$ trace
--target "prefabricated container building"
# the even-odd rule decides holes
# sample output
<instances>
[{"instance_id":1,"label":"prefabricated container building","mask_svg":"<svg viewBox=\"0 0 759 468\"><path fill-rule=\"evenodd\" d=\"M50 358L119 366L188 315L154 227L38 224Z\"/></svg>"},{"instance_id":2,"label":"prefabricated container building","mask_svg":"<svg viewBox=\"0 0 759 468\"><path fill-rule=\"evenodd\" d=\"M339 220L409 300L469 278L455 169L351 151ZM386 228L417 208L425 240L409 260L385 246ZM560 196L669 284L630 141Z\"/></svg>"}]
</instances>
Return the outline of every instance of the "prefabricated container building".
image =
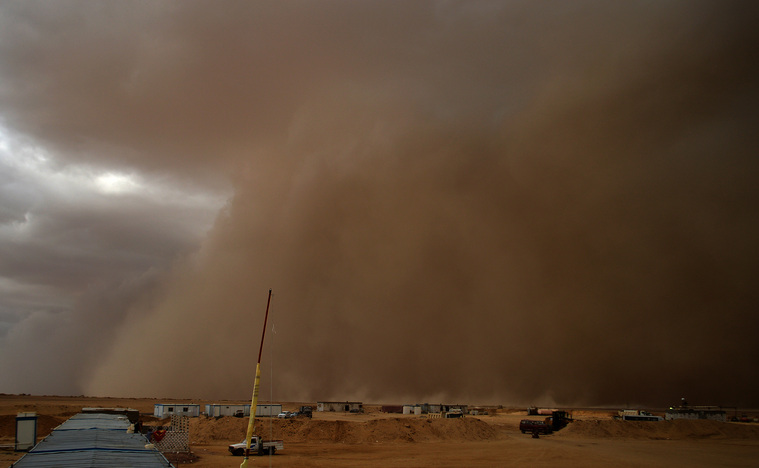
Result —
<instances>
[{"instance_id":1,"label":"prefabricated container building","mask_svg":"<svg viewBox=\"0 0 759 468\"><path fill-rule=\"evenodd\" d=\"M169 417L176 414L191 417L198 417L200 413L200 404L171 403L169 404L154 404L154 416L161 419Z\"/></svg>"},{"instance_id":2,"label":"prefabricated container building","mask_svg":"<svg viewBox=\"0 0 759 468\"><path fill-rule=\"evenodd\" d=\"M91 414L79 413L60 425L21 458L13 464L14 468L38 468L61 467L91 468L124 467L156 468L172 466L160 451L147 445L147 440L144 435L130 431L132 425L126 416L115 414Z\"/></svg>"},{"instance_id":3,"label":"prefabricated container building","mask_svg":"<svg viewBox=\"0 0 759 468\"><path fill-rule=\"evenodd\" d=\"M363 404L360 402L356 402L345 401L341 402L317 402L317 411L322 412L363 412Z\"/></svg>"},{"instance_id":4,"label":"prefabricated container building","mask_svg":"<svg viewBox=\"0 0 759 468\"><path fill-rule=\"evenodd\" d=\"M238 405L232 404L205 404L205 415L209 417L238 416L239 417L250 416L250 411L251 405L247 404ZM282 412L282 404L258 404L256 408L256 416L265 417L275 417Z\"/></svg>"},{"instance_id":5,"label":"prefabricated container building","mask_svg":"<svg viewBox=\"0 0 759 468\"><path fill-rule=\"evenodd\" d=\"M723 422L727 422L727 416L725 411L718 407L710 406L704 406L700 407L689 407L671 408L665 412L665 420L684 419L699 419L714 420Z\"/></svg>"}]
</instances>

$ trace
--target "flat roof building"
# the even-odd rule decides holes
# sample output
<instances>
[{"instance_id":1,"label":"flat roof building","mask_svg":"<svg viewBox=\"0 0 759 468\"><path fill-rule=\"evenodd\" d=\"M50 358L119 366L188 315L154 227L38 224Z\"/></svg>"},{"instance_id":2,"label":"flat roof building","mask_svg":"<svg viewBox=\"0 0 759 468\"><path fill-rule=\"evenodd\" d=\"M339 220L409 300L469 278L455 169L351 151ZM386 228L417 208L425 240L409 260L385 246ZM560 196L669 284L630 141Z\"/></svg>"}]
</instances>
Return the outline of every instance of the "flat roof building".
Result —
<instances>
[{"instance_id":1,"label":"flat roof building","mask_svg":"<svg viewBox=\"0 0 759 468\"><path fill-rule=\"evenodd\" d=\"M205 415L208 417L213 417L234 416L241 417L250 416L251 404L205 404ZM256 409L256 417L275 417L282 412L282 404L257 404Z\"/></svg>"},{"instance_id":2,"label":"flat roof building","mask_svg":"<svg viewBox=\"0 0 759 468\"><path fill-rule=\"evenodd\" d=\"M128 431L131 425L127 416L112 414L88 414L80 413L73 416L55 429L21 458L13 464L13 468L42 468L46 467L69 468L99 468L122 467L144 468L173 467L166 458L155 448L150 449L145 447L148 442L144 435Z\"/></svg>"},{"instance_id":3,"label":"flat roof building","mask_svg":"<svg viewBox=\"0 0 759 468\"><path fill-rule=\"evenodd\" d=\"M723 422L727 421L726 411L725 411L718 407L710 406L696 406L692 407L674 407L667 410L665 414L665 420L684 419L699 419L714 420Z\"/></svg>"},{"instance_id":4,"label":"flat roof building","mask_svg":"<svg viewBox=\"0 0 759 468\"><path fill-rule=\"evenodd\" d=\"M173 403L169 403L165 404L154 404L154 416L158 418L166 418L176 414L177 415L192 417L198 417L200 414L200 404Z\"/></svg>"},{"instance_id":5,"label":"flat roof building","mask_svg":"<svg viewBox=\"0 0 759 468\"><path fill-rule=\"evenodd\" d=\"M363 404L360 402L352 402L348 401L334 402L328 402L325 401L321 402L317 402L317 412L363 412Z\"/></svg>"}]
</instances>

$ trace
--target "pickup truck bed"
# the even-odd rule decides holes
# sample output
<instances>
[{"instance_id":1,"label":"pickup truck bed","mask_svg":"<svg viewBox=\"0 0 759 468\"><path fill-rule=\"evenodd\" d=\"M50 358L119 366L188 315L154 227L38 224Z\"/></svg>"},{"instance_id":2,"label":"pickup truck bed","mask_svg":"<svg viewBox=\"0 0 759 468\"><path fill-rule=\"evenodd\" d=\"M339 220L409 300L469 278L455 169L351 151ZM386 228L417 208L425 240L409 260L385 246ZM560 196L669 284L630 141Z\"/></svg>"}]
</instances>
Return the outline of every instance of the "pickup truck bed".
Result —
<instances>
[{"instance_id":1,"label":"pickup truck bed","mask_svg":"<svg viewBox=\"0 0 759 468\"><path fill-rule=\"evenodd\" d=\"M275 454L277 450L281 450L284 448L282 440L263 440L259 446L259 439L255 437L251 439L250 455L264 455L268 454L271 455ZM240 456L244 455L246 443L243 441L239 443L229 445L228 449L231 454L235 456Z\"/></svg>"}]
</instances>

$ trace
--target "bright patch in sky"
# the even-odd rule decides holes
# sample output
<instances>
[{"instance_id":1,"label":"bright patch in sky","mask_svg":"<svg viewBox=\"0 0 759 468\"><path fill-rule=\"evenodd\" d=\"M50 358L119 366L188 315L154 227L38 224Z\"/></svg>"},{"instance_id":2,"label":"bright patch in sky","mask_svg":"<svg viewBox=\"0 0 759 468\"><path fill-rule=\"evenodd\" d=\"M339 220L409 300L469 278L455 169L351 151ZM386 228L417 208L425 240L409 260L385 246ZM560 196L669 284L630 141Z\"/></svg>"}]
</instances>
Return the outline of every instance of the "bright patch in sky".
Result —
<instances>
[{"instance_id":1,"label":"bright patch in sky","mask_svg":"<svg viewBox=\"0 0 759 468\"><path fill-rule=\"evenodd\" d=\"M131 177L129 175L110 172L99 176L95 180L98 188L103 192L116 194L134 191L139 189L140 185Z\"/></svg>"}]
</instances>

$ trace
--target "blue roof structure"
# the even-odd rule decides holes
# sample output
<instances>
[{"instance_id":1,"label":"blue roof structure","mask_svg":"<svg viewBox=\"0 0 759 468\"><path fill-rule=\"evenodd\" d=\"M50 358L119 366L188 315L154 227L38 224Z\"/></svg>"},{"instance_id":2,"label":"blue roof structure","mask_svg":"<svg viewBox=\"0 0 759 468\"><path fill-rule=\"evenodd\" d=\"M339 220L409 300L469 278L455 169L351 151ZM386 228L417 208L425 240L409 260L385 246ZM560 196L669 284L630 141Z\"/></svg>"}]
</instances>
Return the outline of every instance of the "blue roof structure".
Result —
<instances>
[{"instance_id":1,"label":"blue roof structure","mask_svg":"<svg viewBox=\"0 0 759 468\"><path fill-rule=\"evenodd\" d=\"M162 454L154 448L146 448L147 440L144 435L137 433L127 433L130 423L126 416L111 414L87 414L81 413L74 416L53 430L51 434L41 441L30 451L11 466L15 468L58 467L64 468L71 467L105 467L163 468L172 466Z\"/></svg>"}]
</instances>

